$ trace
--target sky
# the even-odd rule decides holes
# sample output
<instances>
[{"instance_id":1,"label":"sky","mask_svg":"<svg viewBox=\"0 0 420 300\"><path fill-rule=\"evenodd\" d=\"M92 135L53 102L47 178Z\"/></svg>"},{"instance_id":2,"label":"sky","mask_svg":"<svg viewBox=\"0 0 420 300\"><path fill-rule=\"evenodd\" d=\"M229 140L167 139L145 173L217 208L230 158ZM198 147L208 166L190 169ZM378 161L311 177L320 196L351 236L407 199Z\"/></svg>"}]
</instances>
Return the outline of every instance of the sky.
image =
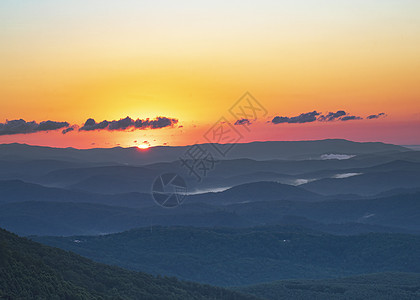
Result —
<instances>
[{"instance_id":1,"label":"sky","mask_svg":"<svg viewBox=\"0 0 420 300\"><path fill-rule=\"evenodd\" d=\"M331 138L344 138L356 141L378 141L407 145L420 143L420 0L371 0L217 1L129 1L45 1L2 0L0 7L0 143L15 142L58 147L89 148L93 147L183 145L209 141L227 142L231 139L215 139L215 130L221 125L241 137L240 142L275 140L309 140ZM242 115L237 113L240 109L249 111Z\"/></svg>"}]
</instances>

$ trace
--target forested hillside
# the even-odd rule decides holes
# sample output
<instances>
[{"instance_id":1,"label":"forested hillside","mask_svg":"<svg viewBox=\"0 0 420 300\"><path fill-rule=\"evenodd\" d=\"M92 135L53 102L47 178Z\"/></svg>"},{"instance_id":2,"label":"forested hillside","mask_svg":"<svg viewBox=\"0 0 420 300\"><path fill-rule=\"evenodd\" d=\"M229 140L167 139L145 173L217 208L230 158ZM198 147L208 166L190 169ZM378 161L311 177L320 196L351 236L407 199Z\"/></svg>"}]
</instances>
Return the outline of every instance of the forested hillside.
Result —
<instances>
[{"instance_id":1,"label":"forested hillside","mask_svg":"<svg viewBox=\"0 0 420 300\"><path fill-rule=\"evenodd\" d=\"M404 234L372 233L352 236L340 236L323 233L294 226L273 226L241 229L229 228L216 229L187 227L148 227L115 234L98 236L50 237L32 237L39 242L72 251L99 262L115 265L125 268L155 274L161 274L204 283L223 286L246 285L295 278L323 278L347 276L357 274L391 271L410 272L420 272L420 236Z\"/></svg>"},{"instance_id":2,"label":"forested hillside","mask_svg":"<svg viewBox=\"0 0 420 300\"><path fill-rule=\"evenodd\" d=\"M283 299L310 300L354 300L377 299L413 300L420 299L420 274L408 273L380 273L336 279L316 280L287 280L241 288L240 290L260 296L270 300Z\"/></svg>"},{"instance_id":3,"label":"forested hillside","mask_svg":"<svg viewBox=\"0 0 420 300\"><path fill-rule=\"evenodd\" d=\"M0 299L7 299L239 299L254 299L253 295L249 296L225 289L187 282L180 281L175 278L157 277L143 273L124 270L119 268L96 263L72 253L39 244L24 238L19 237L0 228Z\"/></svg>"}]
</instances>

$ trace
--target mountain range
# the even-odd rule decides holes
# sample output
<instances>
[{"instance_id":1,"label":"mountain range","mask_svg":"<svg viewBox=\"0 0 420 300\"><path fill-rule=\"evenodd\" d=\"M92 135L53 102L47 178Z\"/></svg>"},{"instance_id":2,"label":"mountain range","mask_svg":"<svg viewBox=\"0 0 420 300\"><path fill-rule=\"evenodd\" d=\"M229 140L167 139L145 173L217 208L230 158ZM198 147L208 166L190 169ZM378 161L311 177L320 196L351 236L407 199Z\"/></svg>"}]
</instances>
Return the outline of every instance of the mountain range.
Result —
<instances>
[{"instance_id":1,"label":"mountain range","mask_svg":"<svg viewBox=\"0 0 420 300\"><path fill-rule=\"evenodd\" d=\"M87 149L37 147L20 144L0 144L0 227L44 244L72 251L97 262L93 262L74 254L34 243L2 230L0 246L6 272L1 273L0 297L47 298L51 295L77 299L136 298L135 293L149 299L185 299L215 299L223 295L225 299L276 299L280 298L313 299L363 299L387 295L392 299L416 299L420 287L413 283L420 272L420 152L400 146L381 143L361 143L342 140L293 142L258 142L235 145L226 156L220 156L215 149L233 145L207 144L178 147ZM182 190L184 201L178 207L166 208L155 202L152 193L153 183L166 173L176 174L185 181L187 188ZM180 162L192 147L198 147L214 156L214 165L198 178ZM197 165L198 158L190 157L183 164ZM34 279L38 266L43 280ZM163 193L180 193L178 189L168 189ZM180 279L156 277L161 276L175 276ZM226 287L217 288L201 284ZM111 267L97 263L120 266ZM181 280L200 282L195 284Z\"/></svg>"}]
</instances>

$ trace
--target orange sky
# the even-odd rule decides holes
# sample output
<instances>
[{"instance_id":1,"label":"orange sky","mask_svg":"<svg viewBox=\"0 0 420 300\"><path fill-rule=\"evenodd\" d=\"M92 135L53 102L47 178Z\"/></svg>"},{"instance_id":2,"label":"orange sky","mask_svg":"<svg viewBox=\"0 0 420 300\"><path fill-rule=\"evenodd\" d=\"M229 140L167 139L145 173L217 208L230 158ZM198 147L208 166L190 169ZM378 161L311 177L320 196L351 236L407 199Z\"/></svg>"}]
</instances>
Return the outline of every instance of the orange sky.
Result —
<instances>
[{"instance_id":1,"label":"orange sky","mask_svg":"<svg viewBox=\"0 0 420 300\"><path fill-rule=\"evenodd\" d=\"M300 1L232 1L227 4L222 1L180 1L175 5L169 1L125 1L121 2L101 1L42 2L4 1L0 2L0 105L0 123L21 118L27 121L64 121L81 126L89 117L98 121L119 119L128 116L134 119L162 116L179 119L175 128L139 130L132 132L72 132L62 136L61 131L0 136L0 143L17 142L54 146L91 147L131 146L146 140L152 145L181 145L202 141L203 134L222 116L229 116L228 109L247 91L251 92L268 111L267 116L258 119L244 134L244 141L259 140L285 140L335 138L381 141L403 144L420 144L420 2L408 0ZM294 116L315 110L324 114L344 110L349 114L364 117L382 112L387 114L387 118L340 122L273 125L267 122L275 116Z\"/></svg>"}]
</instances>

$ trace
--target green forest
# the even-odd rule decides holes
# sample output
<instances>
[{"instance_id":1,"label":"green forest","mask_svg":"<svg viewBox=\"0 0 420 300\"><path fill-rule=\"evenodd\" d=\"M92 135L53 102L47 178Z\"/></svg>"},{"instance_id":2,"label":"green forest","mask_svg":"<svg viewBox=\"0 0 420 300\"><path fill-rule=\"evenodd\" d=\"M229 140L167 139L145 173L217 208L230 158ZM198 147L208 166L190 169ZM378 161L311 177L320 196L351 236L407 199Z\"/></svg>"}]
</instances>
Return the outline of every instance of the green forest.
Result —
<instances>
[{"instance_id":1,"label":"green forest","mask_svg":"<svg viewBox=\"0 0 420 300\"><path fill-rule=\"evenodd\" d=\"M73 253L48 246L42 245L0 229L0 299L159 299L232 299L236 300L257 299L273 300L278 299L300 299L304 300L317 299L388 299L403 300L420 299L420 274L410 273L381 273L343 278L312 280L283 280L274 282L248 286L224 288L183 281L170 277L155 276L97 263Z\"/></svg>"},{"instance_id":2,"label":"green forest","mask_svg":"<svg viewBox=\"0 0 420 300\"><path fill-rule=\"evenodd\" d=\"M339 279L307 280L286 280L240 288L241 291L259 296L267 299L271 299L322 300L379 299L388 299L409 300L420 299L420 274L412 273L393 273L383 273L364 275Z\"/></svg>"},{"instance_id":3,"label":"green forest","mask_svg":"<svg viewBox=\"0 0 420 300\"><path fill-rule=\"evenodd\" d=\"M172 277L157 277L143 273L124 270L120 268L97 263L70 252L42 245L0 229L0 299L7 299L239 299L256 299L256 297L242 294L238 292L217 287L182 281Z\"/></svg>"},{"instance_id":4,"label":"green forest","mask_svg":"<svg viewBox=\"0 0 420 300\"><path fill-rule=\"evenodd\" d=\"M71 251L99 262L156 275L161 274L187 280L221 286L241 286L286 279L316 279L349 276L359 274L396 271L420 273L420 236L416 235L383 233L372 233L350 236L340 236L319 232L301 227L291 226L276 226L241 229L230 228L156 227L151 228L142 228L114 234L98 236L52 237L32 237L38 242Z\"/></svg>"}]
</instances>

